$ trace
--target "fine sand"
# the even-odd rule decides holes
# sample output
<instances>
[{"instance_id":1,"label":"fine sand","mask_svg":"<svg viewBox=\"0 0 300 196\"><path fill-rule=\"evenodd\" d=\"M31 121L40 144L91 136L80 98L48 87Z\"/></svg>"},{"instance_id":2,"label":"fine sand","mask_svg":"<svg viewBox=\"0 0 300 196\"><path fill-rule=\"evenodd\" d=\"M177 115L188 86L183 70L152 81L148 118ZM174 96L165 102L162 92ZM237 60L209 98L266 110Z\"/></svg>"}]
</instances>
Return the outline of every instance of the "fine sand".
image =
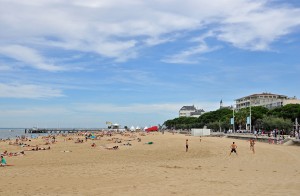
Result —
<instances>
[{"instance_id":1,"label":"fine sand","mask_svg":"<svg viewBox=\"0 0 300 196\"><path fill-rule=\"evenodd\" d=\"M166 133L154 133L144 136L135 135L141 138L141 143L130 137L112 136L129 140L132 145L122 145L128 141L117 143L110 143L107 136L95 141L90 140L78 144L73 141L64 141L65 137L57 137L57 143L50 145L52 149L41 151L26 151L24 156L6 157L7 163L15 165L10 167L0 167L0 195L131 195L145 196L162 195L300 195L300 148L295 146L285 146L256 142L255 147L256 152L254 155L249 149L249 142L242 140L236 140L218 137L202 137L202 141L197 137ZM0 151L17 152L28 148L8 145L8 142L0 142ZM234 140L237 145L238 157L234 153L229 157L230 146ZM43 140L40 139L25 143L35 144L44 144ZM120 146L118 150L108 150L103 147L111 147L116 145ZM189 139L189 151L185 152L186 139ZM94 148L90 146L94 141L98 145ZM144 143L152 141L152 145ZM78 136L72 136L74 140Z\"/></svg>"}]
</instances>

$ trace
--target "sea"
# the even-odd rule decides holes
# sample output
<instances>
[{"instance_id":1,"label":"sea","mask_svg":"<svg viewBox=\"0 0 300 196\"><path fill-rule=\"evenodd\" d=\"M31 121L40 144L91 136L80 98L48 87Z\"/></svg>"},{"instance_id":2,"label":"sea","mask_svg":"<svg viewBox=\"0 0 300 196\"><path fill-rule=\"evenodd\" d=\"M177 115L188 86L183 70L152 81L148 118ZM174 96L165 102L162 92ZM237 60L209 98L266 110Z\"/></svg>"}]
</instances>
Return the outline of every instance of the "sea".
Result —
<instances>
[{"instance_id":1,"label":"sea","mask_svg":"<svg viewBox=\"0 0 300 196\"><path fill-rule=\"evenodd\" d=\"M19 136L19 137L22 136L34 138L39 136L48 135L47 133L35 134L25 134L25 128L0 128L0 139L14 139Z\"/></svg>"}]
</instances>

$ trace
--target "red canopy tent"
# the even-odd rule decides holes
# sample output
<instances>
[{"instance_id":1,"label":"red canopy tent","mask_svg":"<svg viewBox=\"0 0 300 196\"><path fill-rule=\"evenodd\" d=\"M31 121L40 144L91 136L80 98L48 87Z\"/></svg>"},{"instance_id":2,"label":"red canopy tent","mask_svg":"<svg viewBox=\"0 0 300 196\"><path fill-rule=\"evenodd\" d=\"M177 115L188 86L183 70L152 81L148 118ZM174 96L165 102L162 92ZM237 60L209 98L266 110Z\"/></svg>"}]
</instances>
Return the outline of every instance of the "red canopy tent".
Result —
<instances>
[{"instance_id":1,"label":"red canopy tent","mask_svg":"<svg viewBox=\"0 0 300 196\"><path fill-rule=\"evenodd\" d=\"M158 126L154 126L150 127L144 130L147 132L159 131L158 130Z\"/></svg>"}]
</instances>

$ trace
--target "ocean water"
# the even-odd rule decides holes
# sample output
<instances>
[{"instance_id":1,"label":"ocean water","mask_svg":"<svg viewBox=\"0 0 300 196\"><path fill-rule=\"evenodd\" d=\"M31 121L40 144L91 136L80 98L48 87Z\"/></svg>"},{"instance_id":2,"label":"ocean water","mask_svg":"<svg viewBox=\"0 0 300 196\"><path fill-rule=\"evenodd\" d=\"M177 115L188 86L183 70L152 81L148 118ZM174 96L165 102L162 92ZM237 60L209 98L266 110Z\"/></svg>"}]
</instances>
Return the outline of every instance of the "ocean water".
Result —
<instances>
[{"instance_id":1,"label":"ocean water","mask_svg":"<svg viewBox=\"0 0 300 196\"><path fill-rule=\"evenodd\" d=\"M36 137L42 135L49 135L47 134L25 134L25 128L0 128L0 139L6 139L8 138L13 139L17 137L17 136L21 136L23 135L27 137L32 137L30 136Z\"/></svg>"}]
</instances>

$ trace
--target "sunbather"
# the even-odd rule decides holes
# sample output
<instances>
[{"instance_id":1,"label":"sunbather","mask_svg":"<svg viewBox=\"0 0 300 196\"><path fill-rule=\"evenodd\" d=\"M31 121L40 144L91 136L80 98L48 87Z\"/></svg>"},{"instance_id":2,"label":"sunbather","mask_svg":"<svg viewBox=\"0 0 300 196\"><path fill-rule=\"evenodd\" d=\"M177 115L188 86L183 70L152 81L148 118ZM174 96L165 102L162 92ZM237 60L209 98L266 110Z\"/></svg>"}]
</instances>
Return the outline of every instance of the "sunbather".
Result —
<instances>
[{"instance_id":1,"label":"sunbather","mask_svg":"<svg viewBox=\"0 0 300 196\"><path fill-rule=\"evenodd\" d=\"M105 149L110 150L115 150L119 149L118 146L113 146L115 147L105 147Z\"/></svg>"}]
</instances>

